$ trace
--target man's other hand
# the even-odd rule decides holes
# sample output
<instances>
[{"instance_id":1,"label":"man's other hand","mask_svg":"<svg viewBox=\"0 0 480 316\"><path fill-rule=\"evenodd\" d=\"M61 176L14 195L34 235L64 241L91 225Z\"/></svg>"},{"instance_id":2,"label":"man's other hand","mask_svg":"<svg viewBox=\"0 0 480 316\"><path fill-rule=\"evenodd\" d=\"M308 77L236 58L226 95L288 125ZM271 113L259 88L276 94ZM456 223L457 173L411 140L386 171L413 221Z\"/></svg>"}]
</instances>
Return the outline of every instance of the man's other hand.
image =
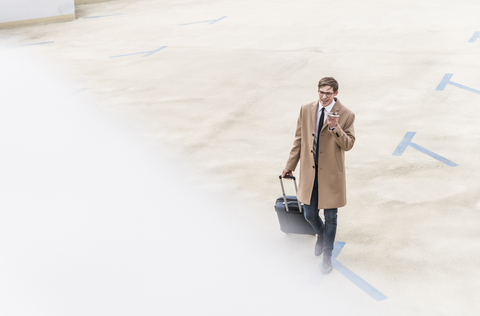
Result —
<instances>
[{"instance_id":1,"label":"man's other hand","mask_svg":"<svg viewBox=\"0 0 480 316\"><path fill-rule=\"evenodd\" d=\"M284 169L282 173L282 178L285 178L285 176L293 176L293 175L292 171L288 169Z\"/></svg>"}]
</instances>

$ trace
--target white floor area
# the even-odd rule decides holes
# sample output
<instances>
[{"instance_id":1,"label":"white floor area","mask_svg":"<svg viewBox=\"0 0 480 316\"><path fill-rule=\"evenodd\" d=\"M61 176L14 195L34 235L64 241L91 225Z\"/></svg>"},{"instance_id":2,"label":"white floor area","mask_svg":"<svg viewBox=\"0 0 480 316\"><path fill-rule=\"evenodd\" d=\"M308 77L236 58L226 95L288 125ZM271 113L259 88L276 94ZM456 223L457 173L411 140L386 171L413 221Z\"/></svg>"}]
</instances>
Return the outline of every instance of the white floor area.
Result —
<instances>
[{"instance_id":1,"label":"white floor area","mask_svg":"<svg viewBox=\"0 0 480 316\"><path fill-rule=\"evenodd\" d=\"M76 6L76 21L0 30L0 114L1 163L0 268L0 315L480 315L480 159L480 61L480 3L473 1L282 1L224 0L194 1L115 0ZM337 241L344 244L337 258L339 264L329 276L318 275L321 258L313 256L315 237L281 233L273 206L281 193L278 178L290 151L300 106L317 98L317 82L324 76L334 76L340 83L338 98L356 114L354 148L347 154L347 206L339 210Z\"/></svg>"}]
</instances>

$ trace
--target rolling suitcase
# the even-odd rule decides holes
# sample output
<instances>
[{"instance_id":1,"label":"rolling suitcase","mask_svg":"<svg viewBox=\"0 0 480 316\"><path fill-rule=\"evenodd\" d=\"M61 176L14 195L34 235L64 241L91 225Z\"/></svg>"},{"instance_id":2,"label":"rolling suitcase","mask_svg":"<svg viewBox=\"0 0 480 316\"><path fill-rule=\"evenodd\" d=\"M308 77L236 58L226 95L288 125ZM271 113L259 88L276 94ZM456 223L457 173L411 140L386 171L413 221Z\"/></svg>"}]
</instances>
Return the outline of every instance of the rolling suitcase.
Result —
<instances>
[{"instance_id":1,"label":"rolling suitcase","mask_svg":"<svg viewBox=\"0 0 480 316\"><path fill-rule=\"evenodd\" d=\"M296 196L287 196L285 193L282 176L280 175L279 177L281 185L283 196L278 198L275 205L275 210L277 214L280 225L280 229L285 233L314 235L316 234L312 227L306 220L303 213L303 208L301 204L297 199ZM293 179L295 187L295 191L297 191L297 187L295 177L287 176L285 178Z\"/></svg>"}]
</instances>

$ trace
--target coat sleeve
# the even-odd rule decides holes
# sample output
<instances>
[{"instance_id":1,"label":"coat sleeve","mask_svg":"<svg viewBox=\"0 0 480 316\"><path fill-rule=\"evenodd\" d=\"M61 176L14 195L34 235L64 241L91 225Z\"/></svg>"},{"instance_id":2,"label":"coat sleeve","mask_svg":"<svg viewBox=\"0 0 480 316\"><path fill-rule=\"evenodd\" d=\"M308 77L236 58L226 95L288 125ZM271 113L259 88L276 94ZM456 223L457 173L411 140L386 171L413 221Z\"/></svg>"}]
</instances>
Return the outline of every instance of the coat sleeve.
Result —
<instances>
[{"instance_id":1,"label":"coat sleeve","mask_svg":"<svg viewBox=\"0 0 480 316\"><path fill-rule=\"evenodd\" d=\"M348 151L353 148L355 140L354 126L355 114L351 113L345 122L342 127L338 123L334 130L330 131L336 142L344 151Z\"/></svg>"},{"instance_id":2,"label":"coat sleeve","mask_svg":"<svg viewBox=\"0 0 480 316\"><path fill-rule=\"evenodd\" d=\"M300 158L301 148L302 126L302 110L301 108L297 124L296 131L292 149L291 149L287 163L285 168L293 171L295 170L297 165Z\"/></svg>"}]
</instances>

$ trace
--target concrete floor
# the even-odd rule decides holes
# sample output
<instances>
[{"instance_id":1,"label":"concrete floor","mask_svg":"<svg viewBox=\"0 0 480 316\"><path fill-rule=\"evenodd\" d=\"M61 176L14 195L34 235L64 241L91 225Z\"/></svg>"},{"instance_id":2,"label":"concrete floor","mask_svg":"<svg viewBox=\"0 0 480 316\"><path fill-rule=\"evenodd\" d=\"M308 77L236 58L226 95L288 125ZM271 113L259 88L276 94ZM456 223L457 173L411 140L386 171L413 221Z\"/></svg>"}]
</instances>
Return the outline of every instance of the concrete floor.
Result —
<instances>
[{"instance_id":1,"label":"concrete floor","mask_svg":"<svg viewBox=\"0 0 480 316\"><path fill-rule=\"evenodd\" d=\"M473 1L346 1L278 1L226 0L194 1L116 0L76 6L76 21L0 30L0 47L6 55L31 61L57 81L62 81L68 95L81 104L92 104L109 118L114 117L136 134L135 139L153 156L168 157L191 183L192 189L200 187L224 201L213 208L219 214L218 225L232 219L239 225L231 232L223 226L214 237L235 245L240 235L257 237L259 260L245 265L251 267L257 262L283 265L292 275L276 275L297 284L286 296L310 311L338 308L346 314L385 315L478 315L480 311L480 182L480 127L480 76L480 36L476 39L480 3ZM337 270L320 281L314 276L321 259L313 255L314 237L280 233L273 205L280 192L278 177L288 157L300 105L317 99L316 84L323 76L334 76L340 83L338 99L356 113L355 127L357 140L353 149L347 153L347 206L340 210L337 240L346 243L337 260L389 298L377 301ZM240 314L262 315L284 303L284 297L270 297L261 304L245 293L271 290L256 273L257 280L246 284L229 304L245 302L251 309L233 308ZM215 257L224 267L247 259L251 251L228 251ZM422 147L418 151L410 146L399 156L392 155L408 131L416 132L412 142ZM168 235L173 245L205 246L196 242L197 232L184 241L173 230ZM185 284L174 298L186 305L193 298ZM146 313L157 311L157 298L148 296L142 300ZM178 264L196 264L196 256L179 256ZM446 74L453 74L451 81L461 85L438 86ZM451 166L428 155L426 149L458 165ZM177 205L188 194L188 205L195 208L197 204L190 193L181 193ZM60 311L46 303L38 314ZM233 282L205 290L220 294L222 286L235 287ZM232 313L228 304L212 314ZM239 282L249 273L232 270ZM202 309L191 309L202 315L212 308L211 303ZM136 314L121 308L124 300L116 303L121 314ZM156 168L173 174L159 159ZM266 248L273 253L267 260L261 254ZM183 186L181 182L171 190L178 195ZM19 289L17 299L30 297ZM292 304L277 313L296 309ZM98 315L108 313L108 309L98 308ZM63 305L72 299L65 294ZM163 200L166 193L158 192Z\"/></svg>"}]
</instances>

